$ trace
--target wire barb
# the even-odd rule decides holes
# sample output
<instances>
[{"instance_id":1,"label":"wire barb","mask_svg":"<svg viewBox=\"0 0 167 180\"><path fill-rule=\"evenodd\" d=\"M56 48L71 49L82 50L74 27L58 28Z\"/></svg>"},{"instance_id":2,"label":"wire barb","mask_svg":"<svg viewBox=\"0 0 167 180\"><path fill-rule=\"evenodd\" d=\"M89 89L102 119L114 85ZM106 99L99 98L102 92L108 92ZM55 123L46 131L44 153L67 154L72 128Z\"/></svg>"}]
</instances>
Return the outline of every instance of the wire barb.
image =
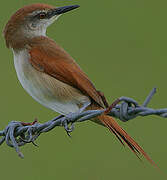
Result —
<instances>
[{"instance_id":1,"label":"wire barb","mask_svg":"<svg viewBox=\"0 0 167 180\"><path fill-rule=\"evenodd\" d=\"M0 131L0 145L1 145L5 142L10 147L14 148L16 151L19 157L23 158L24 157L19 148L20 146L24 146L26 144L31 143L35 146L39 146L35 144L35 140L40 136L40 134L48 132L55 128L57 126L63 126L70 137L70 132L72 132L74 128L74 123L76 122L80 122L88 120L92 118L100 115L106 111L106 109L103 110L89 110L79 113L72 113L66 116L60 115L55 118L54 119L49 121L42 124L37 122L24 124L24 123L16 121L11 121L4 130ZM123 97L119 98L119 104L115 103L108 114L109 115L119 119L124 122L128 121L137 117L137 116L141 116L156 115L165 118L167 118L167 108L161 109L156 109L148 108L147 106L152 98L156 91L156 88L153 88L153 89L149 94L142 105L140 106L134 99L127 97ZM71 126L68 125L71 124Z\"/></svg>"}]
</instances>

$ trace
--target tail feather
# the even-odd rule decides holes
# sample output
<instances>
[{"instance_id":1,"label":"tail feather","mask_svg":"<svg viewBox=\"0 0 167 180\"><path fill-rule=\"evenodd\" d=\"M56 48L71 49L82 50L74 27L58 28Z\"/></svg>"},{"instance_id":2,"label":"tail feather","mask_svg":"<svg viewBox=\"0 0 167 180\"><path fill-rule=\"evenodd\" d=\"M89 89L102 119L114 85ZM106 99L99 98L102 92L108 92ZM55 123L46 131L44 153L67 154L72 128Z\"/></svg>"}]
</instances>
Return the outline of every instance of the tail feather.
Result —
<instances>
[{"instance_id":1,"label":"tail feather","mask_svg":"<svg viewBox=\"0 0 167 180\"><path fill-rule=\"evenodd\" d=\"M155 163L147 154L142 148L142 147L135 142L119 125L112 117L105 115L100 115L102 116L98 116L98 118L112 133L118 138L120 142L124 145L123 141L127 144L134 154L140 159L140 154L142 154L151 164L157 168L159 167L155 164Z\"/></svg>"}]
</instances>

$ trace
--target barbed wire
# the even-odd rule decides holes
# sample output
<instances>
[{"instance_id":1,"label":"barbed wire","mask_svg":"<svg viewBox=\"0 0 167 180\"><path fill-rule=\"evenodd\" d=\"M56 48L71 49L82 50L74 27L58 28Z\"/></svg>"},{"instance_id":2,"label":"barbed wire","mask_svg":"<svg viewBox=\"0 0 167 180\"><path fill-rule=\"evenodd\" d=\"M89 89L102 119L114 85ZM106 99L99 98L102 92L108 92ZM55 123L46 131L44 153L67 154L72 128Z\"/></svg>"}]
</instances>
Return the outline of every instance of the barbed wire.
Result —
<instances>
[{"instance_id":1,"label":"barbed wire","mask_svg":"<svg viewBox=\"0 0 167 180\"><path fill-rule=\"evenodd\" d=\"M25 144L32 143L36 146L35 141L40 135L40 134L45 133L52 130L53 129L57 126L63 126L65 129L68 135L70 136L70 131L71 133L74 129L74 123L76 122L80 122L88 120L92 118L100 115L106 111L106 109L102 110L88 110L80 113L78 112L74 113L70 113L70 114L66 116L60 115L57 117L49 121L42 124L36 121L36 120L32 123L25 123L16 121L12 121L8 124L4 130L0 131L0 137L1 135L0 144L1 145L5 142L10 147L14 148L19 156L19 157L23 158L24 157L19 148L20 146L24 146ZM154 89L151 91L142 105L139 105L134 99L127 97L123 97L119 98L119 99L121 103L112 108L108 115L112 116L119 119L124 122L128 121L137 117L138 116L142 116L155 115L160 116L164 118L167 118L167 108L161 109L156 109L148 108L147 106L155 93L156 93L156 88L152 88Z\"/></svg>"}]
</instances>

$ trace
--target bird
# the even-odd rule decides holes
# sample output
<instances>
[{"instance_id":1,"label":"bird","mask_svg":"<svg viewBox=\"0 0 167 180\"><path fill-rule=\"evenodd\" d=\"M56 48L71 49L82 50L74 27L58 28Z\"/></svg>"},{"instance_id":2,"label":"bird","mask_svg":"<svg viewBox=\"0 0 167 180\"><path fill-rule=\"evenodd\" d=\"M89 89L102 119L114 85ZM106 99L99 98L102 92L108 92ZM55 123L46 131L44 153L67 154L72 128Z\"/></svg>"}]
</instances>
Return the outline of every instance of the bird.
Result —
<instances>
[{"instance_id":1,"label":"bird","mask_svg":"<svg viewBox=\"0 0 167 180\"><path fill-rule=\"evenodd\" d=\"M57 112L64 116L67 116L71 113L81 112L87 110L101 110L110 108L104 94L96 89L94 85L72 57L60 46L53 40L47 36L46 32L48 27L56 21L63 14L75 9L79 8L79 5L72 5L60 7L56 7L51 5L40 3L36 3L34 4L26 5L15 12L11 17L5 26L3 33L7 48L12 50L14 58L14 64L19 81L25 90L38 102L44 106ZM130 149L136 156L143 155L153 166L157 166L156 164L136 141L116 122L114 118L104 113L90 120L108 128L119 140L123 144L127 144Z\"/></svg>"}]
</instances>

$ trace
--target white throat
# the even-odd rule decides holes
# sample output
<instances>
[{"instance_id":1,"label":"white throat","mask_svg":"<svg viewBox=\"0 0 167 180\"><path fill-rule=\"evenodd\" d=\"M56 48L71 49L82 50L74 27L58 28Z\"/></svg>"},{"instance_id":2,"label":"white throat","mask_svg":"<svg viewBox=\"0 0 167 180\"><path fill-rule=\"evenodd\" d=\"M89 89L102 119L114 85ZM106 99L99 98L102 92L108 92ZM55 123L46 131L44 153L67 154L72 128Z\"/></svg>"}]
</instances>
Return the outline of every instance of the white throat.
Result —
<instances>
[{"instance_id":1,"label":"white throat","mask_svg":"<svg viewBox=\"0 0 167 180\"><path fill-rule=\"evenodd\" d=\"M23 31L25 36L29 38L31 38L41 36L46 36L46 32L48 27L56 21L60 16L61 15L56 15L58 16L55 16L48 20L42 20L44 21L39 24L36 24L32 22L25 27L24 25L23 29L24 27Z\"/></svg>"},{"instance_id":2,"label":"white throat","mask_svg":"<svg viewBox=\"0 0 167 180\"><path fill-rule=\"evenodd\" d=\"M30 29L30 27L28 27L24 29L23 30L24 35L29 38L31 38L39 36L46 36L46 34L47 26L46 28L44 27L33 28L33 25Z\"/></svg>"}]
</instances>

